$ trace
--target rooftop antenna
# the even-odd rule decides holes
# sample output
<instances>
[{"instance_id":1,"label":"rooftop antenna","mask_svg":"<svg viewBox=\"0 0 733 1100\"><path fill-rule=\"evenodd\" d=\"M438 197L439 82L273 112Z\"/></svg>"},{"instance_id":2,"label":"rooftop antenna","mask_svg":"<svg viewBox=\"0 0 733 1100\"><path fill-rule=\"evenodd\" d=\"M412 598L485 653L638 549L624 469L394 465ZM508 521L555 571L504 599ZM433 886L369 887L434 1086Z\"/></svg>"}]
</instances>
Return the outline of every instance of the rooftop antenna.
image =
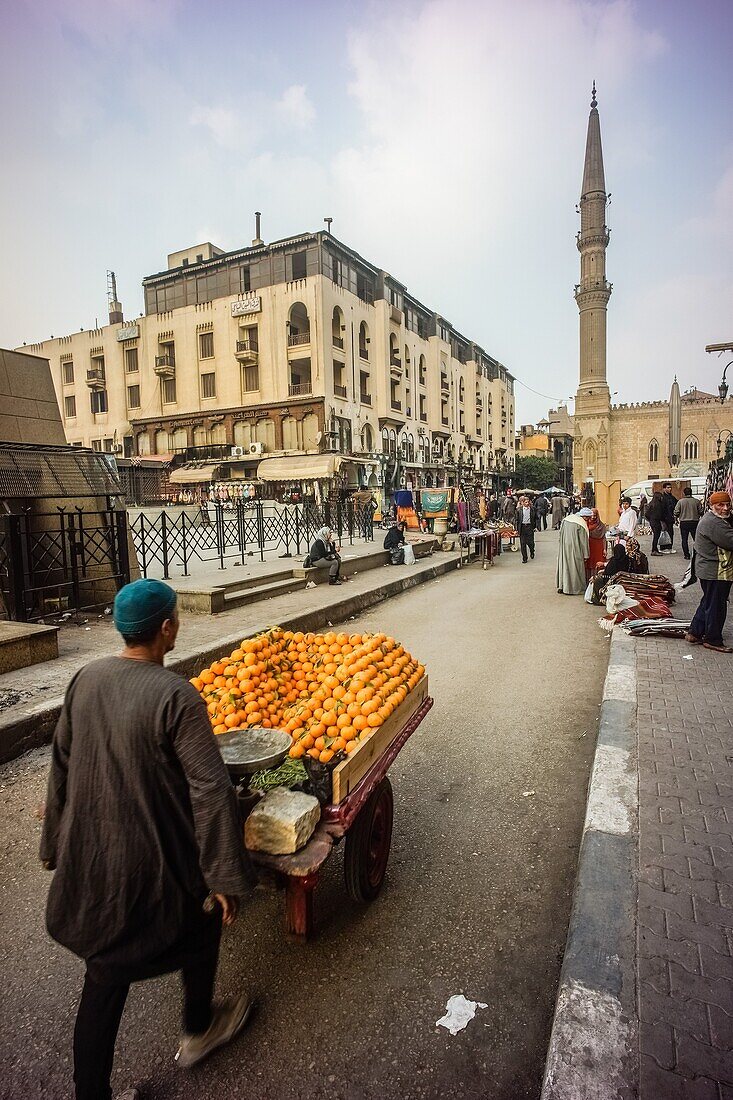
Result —
<instances>
[{"instance_id":1,"label":"rooftop antenna","mask_svg":"<svg viewBox=\"0 0 733 1100\"><path fill-rule=\"evenodd\" d=\"M109 320L109 324L123 323L123 314L122 305L117 296L116 277L113 271L107 270L107 289Z\"/></svg>"}]
</instances>

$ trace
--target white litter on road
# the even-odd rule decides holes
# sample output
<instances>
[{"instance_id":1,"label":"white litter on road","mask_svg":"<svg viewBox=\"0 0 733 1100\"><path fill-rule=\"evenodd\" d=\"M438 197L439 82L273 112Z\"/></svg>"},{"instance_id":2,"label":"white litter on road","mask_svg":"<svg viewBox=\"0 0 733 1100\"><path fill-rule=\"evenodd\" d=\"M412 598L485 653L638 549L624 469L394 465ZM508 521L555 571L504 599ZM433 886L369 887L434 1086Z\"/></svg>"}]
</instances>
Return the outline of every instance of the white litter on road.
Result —
<instances>
[{"instance_id":1,"label":"white litter on road","mask_svg":"<svg viewBox=\"0 0 733 1100\"><path fill-rule=\"evenodd\" d=\"M691 655L683 655L682 659L687 660L693 660L693 656Z\"/></svg>"},{"instance_id":2,"label":"white litter on road","mask_svg":"<svg viewBox=\"0 0 733 1100\"><path fill-rule=\"evenodd\" d=\"M468 1000L462 995L454 995L448 999L446 1006L446 1014L436 1022L436 1026L441 1026L447 1029L454 1036L466 1027L469 1022L473 1019L478 1008L484 1009L488 1007L485 1003Z\"/></svg>"},{"instance_id":3,"label":"white litter on road","mask_svg":"<svg viewBox=\"0 0 733 1100\"><path fill-rule=\"evenodd\" d=\"M530 797L535 795L537 791L533 790L530 790L522 792L522 796L525 797Z\"/></svg>"}]
</instances>

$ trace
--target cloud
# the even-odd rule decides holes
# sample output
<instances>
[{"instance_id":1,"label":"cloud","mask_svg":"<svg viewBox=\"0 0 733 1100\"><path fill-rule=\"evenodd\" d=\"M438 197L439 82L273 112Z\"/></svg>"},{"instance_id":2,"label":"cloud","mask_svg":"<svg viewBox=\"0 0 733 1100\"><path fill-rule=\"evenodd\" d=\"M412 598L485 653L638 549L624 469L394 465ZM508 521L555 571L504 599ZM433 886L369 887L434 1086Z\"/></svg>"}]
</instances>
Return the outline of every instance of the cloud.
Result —
<instances>
[{"instance_id":1,"label":"cloud","mask_svg":"<svg viewBox=\"0 0 733 1100\"><path fill-rule=\"evenodd\" d=\"M217 144L225 148L231 149L241 144L243 139L240 120L237 114L233 111L221 106L209 107L199 105L192 110L189 117L190 124L195 127L203 127Z\"/></svg>"},{"instance_id":2,"label":"cloud","mask_svg":"<svg viewBox=\"0 0 733 1100\"><path fill-rule=\"evenodd\" d=\"M277 104L277 108L282 118L299 128L304 129L311 125L316 116L316 111L308 96L306 85L297 84L286 88Z\"/></svg>"}]
</instances>

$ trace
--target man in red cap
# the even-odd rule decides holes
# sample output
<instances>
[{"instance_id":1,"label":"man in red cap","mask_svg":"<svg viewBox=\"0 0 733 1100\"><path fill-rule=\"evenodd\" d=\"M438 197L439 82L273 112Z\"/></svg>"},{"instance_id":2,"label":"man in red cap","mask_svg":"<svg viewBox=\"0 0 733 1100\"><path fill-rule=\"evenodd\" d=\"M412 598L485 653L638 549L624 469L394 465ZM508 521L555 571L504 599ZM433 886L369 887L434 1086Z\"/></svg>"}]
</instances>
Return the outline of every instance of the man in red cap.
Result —
<instances>
[{"instance_id":1,"label":"man in red cap","mask_svg":"<svg viewBox=\"0 0 733 1100\"><path fill-rule=\"evenodd\" d=\"M731 498L728 492L713 492L709 498L709 509L699 522L695 536L696 571L703 590L703 595L685 639L692 644L703 644L706 648L725 653L733 653L733 648L724 644L722 634L727 612L727 603L733 580L733 523L731 519Z\"/></svg>"}]
</instances>

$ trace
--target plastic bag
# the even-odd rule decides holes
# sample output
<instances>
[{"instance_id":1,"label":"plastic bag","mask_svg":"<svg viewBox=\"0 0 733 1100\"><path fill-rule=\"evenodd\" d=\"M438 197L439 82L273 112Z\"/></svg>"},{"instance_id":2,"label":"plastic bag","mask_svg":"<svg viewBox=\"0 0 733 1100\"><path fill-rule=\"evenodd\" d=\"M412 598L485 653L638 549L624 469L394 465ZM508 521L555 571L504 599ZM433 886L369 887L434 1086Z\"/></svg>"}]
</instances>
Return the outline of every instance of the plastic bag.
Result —
<instances>
[{"instance_id":1,"label":"plastic bag","mask_svg":"<svg viewBox=\"0 0 733 1100\"><path fill-rule=\"evenodd\" d=\"M664 529L659 536L658 545L658 550L668 550L672 548L672 540L668 531Z\"/></svg>"},{"instance_id":2,"label":"plastic bag","mask_svg":"<svg viewBox=\"0 0 733 1100\"><path fill-rule=\"evenodd\" d=\"M592 579L587 587L584 595L584 599L586 603L592 604L593 601L592 596L593 598L594 585Z\"/></svg>"},{"instance_id":3,"label":"plastic bag","mask_svg":"<svg viewBox=\"0 0 733 1100\"><path fill-rule=\"evenodd\" d=\"M402 547L394 547L389 551L390 555L390 565L398 565L403 564L404 560L403 549Z\"/></svg>"},{"instance_id":4,"label":"plastic bag","mask_svg":"<svg viewBox=\"0 0 733 1100\"><path fill-rule=\"evenodd\" d=\"M413 547L410 543L406 543L403 548L404 556L404 564L409 565L414 565L416 561Z\"/></svg>"}]
</instances>

